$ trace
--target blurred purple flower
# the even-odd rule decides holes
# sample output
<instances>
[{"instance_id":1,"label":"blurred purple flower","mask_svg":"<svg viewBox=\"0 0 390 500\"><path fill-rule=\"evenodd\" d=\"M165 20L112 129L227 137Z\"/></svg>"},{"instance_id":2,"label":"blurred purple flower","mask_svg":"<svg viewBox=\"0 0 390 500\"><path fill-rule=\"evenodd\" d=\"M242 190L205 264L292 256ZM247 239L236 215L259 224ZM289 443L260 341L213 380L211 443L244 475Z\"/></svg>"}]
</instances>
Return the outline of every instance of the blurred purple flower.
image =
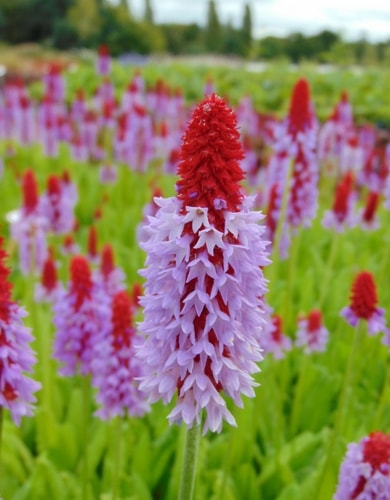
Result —
<instances>
[{"instance_id":1,"label":"blurred purple flower","mask_svg":"<svg viewBox=\"0 0 390 500\"><path fill-rule=\"evenodd\" d=\"M3 238L0 237L0 406L9 409L16 425L20 424L21 417L26 415L31 416L33 412L33 404L36 400L34 394L42 385L26 376L24 372L31 373L33 366L36 362L35 355L29 345L33 339L29 329L23 325L23 319L27 314L24 309L11 299L11 285L8 281L9 271L4 262L7 253L3 250Z\"/></svg>"}]
</instances>

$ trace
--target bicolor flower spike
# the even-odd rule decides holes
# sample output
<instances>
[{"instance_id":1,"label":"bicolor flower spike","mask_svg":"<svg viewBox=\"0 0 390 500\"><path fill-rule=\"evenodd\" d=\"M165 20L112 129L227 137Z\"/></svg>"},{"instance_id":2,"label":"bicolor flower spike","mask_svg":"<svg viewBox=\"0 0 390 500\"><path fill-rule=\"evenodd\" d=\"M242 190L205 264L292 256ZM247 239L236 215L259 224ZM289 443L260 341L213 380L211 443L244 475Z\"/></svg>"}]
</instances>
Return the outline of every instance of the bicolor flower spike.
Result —
<instances>
[{"instance_id":1,"label":"bicolor flower spike","mask_svg":"<svg viewBox=\"0 0 390 500\"><path fill-rule=\"evenodd\" d=\"M83 376L92 373L91 363L94 358L95 343L110 330L110 298L104 290L93 282L88 262L84 256L74 256L70 264L70 281L68 289L58 294L54 309L53 321L56 328L56 332L54 344L54 356L62 365L60 373L68 377L80 372Z\"/></svg>"},{"instance_id":2,"label":"bicolor flower spike","mask_svg":"<svg viewBox=\"0 0 390 500\"><path fill-rule=\"evenodd\" d=\"M390 500L390 436L378 431L371 433L362 439L357 443L350 443L344 460L341 466L339 476L338 485L332 500L366 500L371 499L386 500Z\"/></svg>"},{"instance_id":3,"label":"bicolor flower spike","mask_svg":"<svg viewBox=\"0 0 390 500\"><path fill-rule=\"evenodd\" d=\"M261 360L261 336L267 317L263 297L266 291L266 283L261 269L269 262L263 235L265 228L258 222L263 218L262 214L250 210L254 199L246 198L239 183L244 176L239 164L243 154L235 115L224 99L214 94L206 97L194 110L183 137L176 197L154 199L159 208L155 216L150 216L146 232L147 238L141 245L147 254L146 267L140 274L146 278L145 295L139 299L144 307L144 319L139 328L146 338L137 353L145 365L146 372L139 387L149 394L151 401L161 400L168 404L177 393L176 404L169 416L170 423L183 421L190 427L199 423L205 409L204 431L221 431L223 419L235 426L235 421L226 404L224 396L231 397L237 406L242 406L242 395L253 397L255 383L251 375L259 370L257 363Z\"/></svg>"},{"instance_id":4,"label":"bicolor flower spike","mask_svg":"<svg viewBox=\"0 0 390 500\"><path fill-rule=\"evenodd\" d=\"M314 309L305 317L298 318L298 328L296 336L296 347L304 347L305 354L309 354L315 352L324 352L328 343L329 333L325 326L323 325L322 314L318 309Z\"/></svg>"},{"instance_id":5,"label":"bicolor flower spike","mask_svg":"<svg viewBox=\"0 0 390 500\"><path fill-rule=\"evenodd\" d=\"M387 332L384 314L385 310L377 306L378 300L376 286L373 275L367 271L362 271L356 276L352 286L350 302L349 306L342 309L341 314L351 326L356 327L360 319L367 322L368 328L368 333L373 335L382 332Z\"/></svg>"},{"instance_id":6,"label":"bicolor flower spike","mask_svg":"<svg viewBox=\"0 0 390 500\"><path fill-rule=\"evenodd\" d=\"M141 416L149 410L149 406L146 401L146 395L139 388L139 379L143 374L143 365L135 355L135 345L141 341L133 324L131 299L125 290L116 293L112 299L111 327L108 334L102 338L100 342L96 344L96 354L92 364L93 372L93 385L98 389L97 400L101 407L97 410L96 415L105 420L120 415Z\"/></svg>"},{"instance_id":7,"label":"bicolor flower spike","mask_svg":"<svg viewBox=\"0 0 390 500\"><path fill-rule=\"evenodd\" d=\"M28 328L23 325L23 319L27 314L23 308L11 299L12 286L8 279L10 272L4 262L7 256L3 248L3 238L0 237L0 407L9 409L15 424L19 425L22 416L31 416L33 412L33 404L37 401L34 394L42 385L24 374L31 372L36 360L34 353L29 345L33 338Z\"/></svg>"},{"instance_id":8,"label":"bicolor flower spike","mask_svg":"<svg viewBox=\"0 0 390 500\"><path fill-rule=\"evenodd\" d=\"M290 337L283 333L283 322L281 316L277 314L271 314L271 320L263 338L262 342L262 346L265 354L273 354L274 359L278 360L284 358L287 352L291 350L293 345Z\"/></svg>"}]
</instances>

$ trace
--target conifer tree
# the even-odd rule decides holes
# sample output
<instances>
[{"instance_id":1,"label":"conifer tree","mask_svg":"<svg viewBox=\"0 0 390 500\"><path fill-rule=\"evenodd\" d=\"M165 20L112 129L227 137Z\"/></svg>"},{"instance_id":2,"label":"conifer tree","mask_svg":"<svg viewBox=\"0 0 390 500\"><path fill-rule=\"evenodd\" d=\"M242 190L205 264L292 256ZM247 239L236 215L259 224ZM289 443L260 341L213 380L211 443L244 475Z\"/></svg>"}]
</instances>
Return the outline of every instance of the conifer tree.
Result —
<instances>
[{"instance_id":1,"label":"conifer tree","mask_svg":"<svg viewBox=\"0 0 390 500\"><path fill-rule=\"evenodd\" d=\"M221 27L218 15L215 2L214 0L209 0L208 7L208 12L207 23L205 33L205 47L208 52L218 53L221 49L222 43L221 44L222 32Z\"/></svg>"},{"instance_id":2,"label":"conifer tree","mask_svg":"<svg viewBox=\"0 0 390 500\"><path fill-rule=\"evenodd\" d=\"M241 31L242 44L243 50L243 55L246 56L250 53L252 42L252 17L249 3L245 4L243 20Z\"/></svg>"},{"instance_id":3,"label":"conifer tree","mask_svg":"<svg viewBox=\"0 0 390 500\"><path fill-rule=\"evenodd\" d=\"M150 24L154 24L154 18L153 9L151 4L151 0L145 0L144 20L148 23Z\"/></svg>"}]
</instances>

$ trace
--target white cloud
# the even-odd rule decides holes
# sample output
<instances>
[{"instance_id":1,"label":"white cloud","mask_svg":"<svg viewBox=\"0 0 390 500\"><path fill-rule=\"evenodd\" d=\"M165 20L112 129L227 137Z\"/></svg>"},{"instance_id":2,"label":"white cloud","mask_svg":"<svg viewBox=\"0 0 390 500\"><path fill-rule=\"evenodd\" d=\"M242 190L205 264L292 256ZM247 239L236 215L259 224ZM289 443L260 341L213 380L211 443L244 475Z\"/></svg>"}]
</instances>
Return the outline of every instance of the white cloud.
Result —
<instances>
[{"instance_id":1,"label":"white cloud","mask_svg":"<svg viewBox=\"0 0 390 500\"><path fill-rule=\"evenodd\" d=\"M216 0L216 6L219 17L222 22L232 21L234 25L239 26L242 22L245 3L250 3L254 32L256 38L270 33L283 36L294 31L299 31L309 34L317 33L323 29L329 29L340 33L347 38L358 38L363 34L371 41L390 40L390 4L383 0L319 0ZM205 24L207 18L208 0L151 0L156 23L172 22ZM128 0L134 15L142 16L144 9L144 0Z\"/></svg>"}]
</instances>

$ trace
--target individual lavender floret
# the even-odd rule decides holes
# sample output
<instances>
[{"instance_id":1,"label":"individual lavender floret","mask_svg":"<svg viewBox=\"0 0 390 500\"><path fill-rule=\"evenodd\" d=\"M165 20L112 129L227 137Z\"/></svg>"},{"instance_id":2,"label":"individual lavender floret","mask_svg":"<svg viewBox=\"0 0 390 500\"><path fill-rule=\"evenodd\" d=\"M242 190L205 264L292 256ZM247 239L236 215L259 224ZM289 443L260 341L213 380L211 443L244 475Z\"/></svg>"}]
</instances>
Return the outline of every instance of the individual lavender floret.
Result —
<instances>
[{"instance_id":1,"label":"individual lavender floret","mask_svg":"<svg viewBox=\"0 0 390 500\"><path fill-rule=\"evenodd\" d=\"M135 355L135 345L139 344L140 340L135 330L132 320L131 300L126 291L122 290L115 294L112 299L111 325L107 334L96 343L95 356L92 364L93 384L98 390L96 398L101 407L94 413L104 420L119 416L143 416L149 409L149 405L146 401L146 396L139 388L139 379L143 376L144 366Z\"/></svg>"},{"instance_id":2,"label":"individual lavender floret","mask_svg":"<svg viewBox=\"0 0 390 500\"><path fill-rule=\"evenodd\" d=\"M3 262L7 256L3 248L3 238L0 237L0 407L9 409L15 424L19 425L22 416L32 416L34 407L33 403L37 402L34 394L42 385L24 374L31 373L36 362L35 354L29 345L33 338L28 328L24 326L23 319L27 314L24 309L11 299L12 286L8 279L10 271Z\"/></svg>"},{"instance_id":3,"label":"individual lavender floret","mask_svg":"<svg viewBox=\"0 0 390 500\"><path fill-rule=\"evenodd\" d=\"M101 183L104 184L114 184L117 180L118 174L118 170L116 166L112 164L108 164L105 163L100 167L99 172L99 178Z\"/></svg>"}]
</instances>

